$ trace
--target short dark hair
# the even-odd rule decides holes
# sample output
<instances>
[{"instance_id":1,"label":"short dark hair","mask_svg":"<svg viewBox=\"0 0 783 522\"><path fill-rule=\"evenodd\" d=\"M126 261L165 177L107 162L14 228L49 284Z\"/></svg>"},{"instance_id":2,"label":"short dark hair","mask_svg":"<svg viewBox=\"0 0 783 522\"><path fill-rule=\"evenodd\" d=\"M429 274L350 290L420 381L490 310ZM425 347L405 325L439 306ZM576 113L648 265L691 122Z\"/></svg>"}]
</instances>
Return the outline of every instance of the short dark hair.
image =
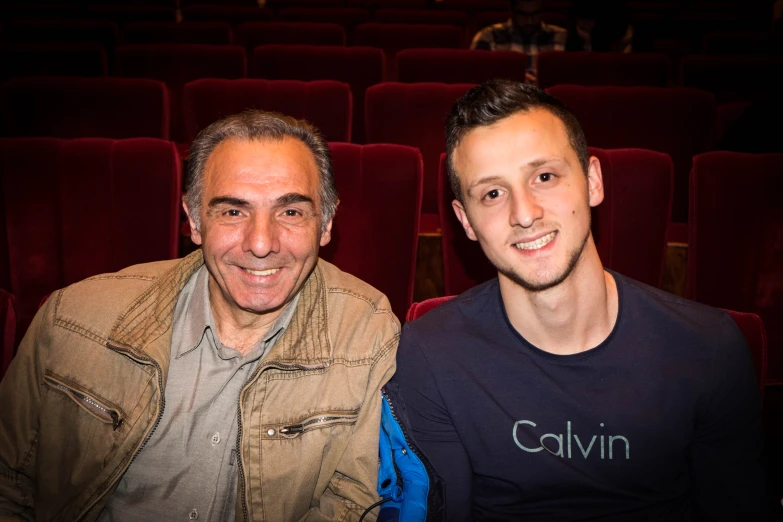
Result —
<instances>
[{"instance_id":1,"label":"short dark hair","mask_svg":"<svg viewBox=\"0 0 783 522\"><path fill-rule=\"evenodd\" d=\"M476 128L490 125L519 112L527 112L534 109L545 109L560 119L565 126L570 145L576 153L581 167L586 175L589 164L589 151L584 133L576 118L559 99L532 85L509 80L493 79L471 89L454 104L446 122L446 159L450 184L456 198L462 203L460 183L453 165L453 152L469 131Z\"/></svg>"},{"instance_id":2,"label":"short dark hair","mask_svg":"<svg viewBox=\"0 0 783 522\"><path fill-rule=\"evenodd\" d=\"M263 140L280 141L287 137L298 139L311 151L320 174L321 224L322 230L336 212L338 195L334 180L329 149L326 141L316 128L303 120L299 120L279 113L248 109L243 112L218 120L199 132L190 149L189 168L185 198L191 217L200 229L201 199L203 195L205 170L208 159L216 147L225 140L236 139L244 141Z\"/></svg>"}]
</instances>

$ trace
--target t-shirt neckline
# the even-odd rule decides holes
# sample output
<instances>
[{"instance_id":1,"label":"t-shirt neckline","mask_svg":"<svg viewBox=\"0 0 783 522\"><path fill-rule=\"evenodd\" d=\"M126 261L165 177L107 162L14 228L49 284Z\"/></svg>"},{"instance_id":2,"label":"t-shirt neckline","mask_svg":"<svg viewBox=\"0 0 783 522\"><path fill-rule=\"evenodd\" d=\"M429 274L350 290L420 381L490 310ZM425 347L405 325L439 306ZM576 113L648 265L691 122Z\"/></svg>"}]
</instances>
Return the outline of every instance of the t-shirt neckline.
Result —
<instances>
[{"instance_id":1,"label":"t-shirt neckline","mask_svg":"<svg viewBox=\"0 0 783 522\"><path fill-rule=\"evenodd\" d=\"M507 315L505 307L503 303L498 280L496 278L496 301L509 332L515 339L521 343L524 348L534 355L560 362L574 362L579 361L593 357L605 351L617 334L623 319L624 301L624 287L622 279L618 274L611 270L604 268L604 270L612 276L615 282L618 294L618 311L616 321L609 335L600 343L594 347L579 353L563 355L550 353L535 346L526 339L515 329Z\"/></svg>"}]
</instances>

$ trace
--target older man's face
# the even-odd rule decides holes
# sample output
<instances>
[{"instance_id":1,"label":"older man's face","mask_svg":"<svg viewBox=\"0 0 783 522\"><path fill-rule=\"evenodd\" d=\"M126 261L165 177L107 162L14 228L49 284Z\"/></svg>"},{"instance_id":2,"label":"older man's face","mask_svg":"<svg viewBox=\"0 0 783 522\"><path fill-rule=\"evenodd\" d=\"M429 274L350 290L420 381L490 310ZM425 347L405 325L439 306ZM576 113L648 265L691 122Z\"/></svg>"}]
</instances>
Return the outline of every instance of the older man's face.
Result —
<instances>
[{"instance_id":1,"label":"older man's face","mask_svg":"<svg viewBox=\"0 0 783 522\"><path fill-rule=\"evenodd\" d=\"M236 316L279 312L300 290L317 262L319 246L325 246L330 240L331 220L322 227L319 173L312 152L298 139L287 137L280 141L270 140L245 141L229 139L217 146L207 161L201 210L201 228L197 230L191 218L192 236L195 243L202 245L205 262L210 274L210 303Z\"/></svg>"}]
</instances>

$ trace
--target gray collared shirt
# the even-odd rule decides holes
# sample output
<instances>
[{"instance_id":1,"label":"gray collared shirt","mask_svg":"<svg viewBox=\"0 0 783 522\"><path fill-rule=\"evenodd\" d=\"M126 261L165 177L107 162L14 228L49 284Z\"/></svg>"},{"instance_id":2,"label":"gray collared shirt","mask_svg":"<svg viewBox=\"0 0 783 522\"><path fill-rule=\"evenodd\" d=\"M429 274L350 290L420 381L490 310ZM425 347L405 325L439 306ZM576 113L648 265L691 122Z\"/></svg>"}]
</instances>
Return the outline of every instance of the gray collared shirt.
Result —
<instances>
[{"instance_id":1,"label":"gray collared shirt","mask_svg":"<svg viewBox=\"0 0 783 522\"><path fill-rule=\"evenodd\" d=\"M298 294L278 318L260 342L244 356L220 342L209 302L208 271L203 266L189 280L179 296L174 314L170 364L165 390L165 407L159 423L120 481L106 508L98 518L99 522L114 521L218 521L234 519L238 473L237 460L237 418L240 392L260 361L280 337L289 324L299 298Z\"/></svg>"}]
</instances>

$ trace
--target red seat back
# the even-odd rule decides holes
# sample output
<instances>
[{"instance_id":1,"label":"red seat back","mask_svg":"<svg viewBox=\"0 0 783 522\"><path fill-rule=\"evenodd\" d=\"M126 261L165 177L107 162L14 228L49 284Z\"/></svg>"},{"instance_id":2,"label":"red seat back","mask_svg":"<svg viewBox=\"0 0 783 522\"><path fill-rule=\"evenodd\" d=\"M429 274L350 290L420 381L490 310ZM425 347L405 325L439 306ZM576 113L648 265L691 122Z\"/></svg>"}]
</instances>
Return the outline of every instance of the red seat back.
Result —
<instances>
[{"instance_id":1,"label":"red seat back","mask_svg":"<svg viewBox=\"0 0 783 522\"><path fill-rule=\"evenodd\" d=\"M386 56L386 81L393 81L397 79L395 55L403 49L422 48L448 48L459 49L462 43L463 31L457 27L450 25L404 24L388 24L368 23L355 27L354 44L379 48L383 50Z\"/></svg>"},{"instance_id":2,"label":"red seat back","mask_svg":"<svg viewBox=\"0 0 783 522\"><path fill-rule=\"evenodd\" d=\"M99 273L115 271L132 264L176 257L179 219L180 179L180 159L172 142L144 138L123 140L93 139L63 140L51 138L0 139L0 184L6 239L0 254L7 259L9 287L17 299L21 331L25 330L37 309L42 297L61 287Z\"/></svg>"},{"instance_id":3,"label":"red seat back","mask_svg":"<svg viewBox=\"0 0 783 522\"><path fill-rule=\"evenodd\" d=\"M253 21L272 21L274 13L269 9L255 6L237 5L192 5L182 9L182 16L184 21L217 21L226 22L234 26Z\"/></svg>"},{"instance_id":4,"label":"red seat back","mask_svg":"<svg viewBox=\"0 0 783 522\"><path fill-rule=\"evenodd\" d=\"M350 141L352 114L352 98L350 89L347 84L329 80L306 82L291 80L279 80L271 81L255 79L225 80L215 79L203 79L185 84L183 96L183 107L185 131L185 143L191 143L199 131L218 119L237 113L249 108L279 112L300 119L306 120L316 126L328 141Z\"/></svg>"},{"instance_id":5,"label":"red seat back","mask_svg":"<svg viewBox=\"0 0 783 522\"><path fill-rule=\"evenodd\" d=\"M237 79L246 77L246 61L244 49L240 46L212 45L162 45L134 45L122 46L116 50L116 75L125 77L148 78L165 82L171 95L171 138L175 141L181 142L184 138L181 100L183 87L186 83L197 79L209 78Z\"/></svg>"},{"instance_id":6,"label":"red seat back","mask_svg":"<svg viewBox=\"0 0 783 522\"><path fill-rule=\"evenodd\" d=\"M0 379L1 381L14 355L16 343L16 322L17 324L14 296L4 290L0 290L0 326L2 329L0 340Z\"/></svg>"},{"instance_id":7,"label":"red seat back","mask_svg":"<svg viewBox=\"0 0 783 522\"><path fill-rule=\"evenodd\" d=\"M281 9L278 14L279 21L296 22L322 22L333 23L341 25L345 30L350 42L353 34L353 30L359 25L370 21L370 14L368 10L361 8L339 7L324 8L314 7L291 7Z\"/></svg>"},{"instance_id":8,"label":"red seat back","mask_svg":"<svg viewBox=\"0 0 783 522\"><path fill-rule=\"evenodd\" d=\"M375 21L379 23L390 24L425 24L452 25L464 30L468 22L468 16L462 11L444 10L412 9L390 8L376 10Z\"/></svg>"},{"instance_id":9,"label":"red seat back","mask_svg":"<svg viewBox=\"0 0 783 522\"><path fill-rule=\"evenodd\" d=\"M548 51L540 54L538 58L538 83L541 88L545 88L560 84L618 86L642 86L667 87L669 81L670 61L664 54L646 53L576 52L566 52Z\"/></svg>"},{"instance_id":10,"label":"red seat back","mask_svg":"<svg viewBox=\"0 0 783 522\"><path fill-rule=\"evenodd\" d=\"M446 118L457 99L474 85L464 84L422 83L416 84L384 83L367 89L366 98L367 143L395 143L420 148L424 163L424 193L422 207L422 213L434 215L438 213L437 184L440 153L445 151L444 131Z\"/></svg>"},{"instance_id":11,"label":"red seat back","mask_svg":"<svg viewBox=\"0 0 783 522\"><path fill-rule=\"evenodd\" d=\"M604 266L651 286L660 286L664 263L667 225L669 221L672 197L673 168L670 158L664 154L638 149L606 150L591 148L590 154L597 157L601 163L604 186L604 201L592 210L592 231L598 252ZM496 275L496 271L487 260L478 243L468 239L451 206L453 197L447 176L444 153L441 157L439 187L441 235L444 266L444 289L447 294L458 294Z\"/></svg>"},{"instance_id":12,"label":"red seat back","mask_svg":"<svg viewBox=\"0 0 783 522\"><path fill-rule=\"evenodd\" d=\"M250 22L239 26L236 31L236 43L245 47L250 56L255 47L268 44L305 45L346 45L346 36L343 27L337 24L331 23L301 22Z\"/></svg>"},{"instance_id":13,"label":"red seat back","mask_svg":"<svg viewBox=\"0 0 783 522\"><path fill-rule=\"evenodd\" d=\"M174 7L139 5L121 5L105 4L88 6L85 11L85 16L88 18L111 21L122 25L135 22L159 21L164 22L176 22L176 11Z\"/></svg>"},{"instance_id":14,"label":"red seat back","mask_svg":"<svg viewBox=\"0 0 783 522\"><path fill-rule=\"evenodd\" d=\"M763 319L768 334L770 346L769 381L783 382L783 239L783 207L780 196L783 192L783 154L747 154L727 152L712 152L695 157L691 177L687 289L688 297L713 306L756 313ZM742 247L732 247L732 243L739 240Z\"/></svg>"},{"instance_id":15,"label":"red seat back","mask_svg":"<svg viewBox=\"0 0 783 522\"><path fill-rule=\"evenodd\" d=\"M253 56L252 76L267 79L290 79L306 81L329 79L344 82L350 85L354 101L354 116L352 128L352 137L354 142L363 143L365 139L364 110L366 88L381 82L383 77L384 57L381 50L364 47L286 45L265 45L255 49Z\"/></svg>"},{"instance_id":16,"label":"red seat back","mask_svg":"<svg viewBox=\"0 0 783 522\"><path fill-rule=\"evenodd\" d=\"M709 93L693 89L644 87L598 87L559 85L546 90L562 100L579 121L591 146L603 148L642 148L670 154L674 165L675 179L672 221L683 222L687 221L687 210L688 178L693 156L709 150L711 143L716 109L713 96Z\"/></svg>"},{"instance_id":17,"label":"red seat back","mask_svg":"<svg viewBox=\"0 0 783 522\"><path fill-rule=\"evenodd\" d=\"M16 137L33 136L46 136L64 138L101 137L118 139L136 137L169 138L169 103L168 92L164 83L145 79L97 78L69 78L37 77L11 80L0 86L0 108L2 136Z\"/></svg>"},{"instance_id":18,"label":"red seat back","mask_svg":"<svg viewBox=\"0 0 783 522\"><path fill-rule=\"evenodd\" d=\"M107 75L107 60L105 50L98 44L10 44L0 45L0 63L4 64L0 70L0 82L10 78L30 76L65 76L102 77Z\"/></svg>"},{"instance_id":19,"label":"red seat back","mask_svg":"<svg viewBox=\"0 0 783 522\"><path fill-rule=\"evenodd\" d=\"M331 142L330 146L340 204L334 221L331 243L322 249L320 255L344 270L371 284L387 295L395 312L401 321L412 300L416 258L422 183L422 163L420 154L416 149L395 145L361 145Z\"/></svg>"},{"instance_id":20,"label":"red seat back","mask_svg":"<svg viewBox=\"0 0 783 522\"><path fill-rule=\"evenodd\" d=\"M126 25L123 32L125 44L195 44L228 45L232 43L232 33L230 25L224 22L140 22Z\"/></svg>"},{"instance_id":21,"label":"red seat back","mask_svg":"<svg viewBox=\"0 0 783 522\"><path fill-rule=\"evenodd\" d=\"M524 82L527 60L525 54L511 51L499 51L488 53L484 51L461 49L407 49L399 52L396 57L398 80L405 83L424 82L465 83L482 83L493 78L503 78Z\"/></svg>"},{"instance_id":22,"label":"red seat back","mask_svg":"<svg viewBox=\"0 0 783 522\"><path fill-rule=\"evenodd\" d=\"M681 82L682 86L698 88L714 93L718 103L724 103L742 101L757 101L769 98L777 98L783 90L783 56L750 56L732 55L726 56L692 55L683 58L681 64Z\"/></svg>"}]
</instances>

